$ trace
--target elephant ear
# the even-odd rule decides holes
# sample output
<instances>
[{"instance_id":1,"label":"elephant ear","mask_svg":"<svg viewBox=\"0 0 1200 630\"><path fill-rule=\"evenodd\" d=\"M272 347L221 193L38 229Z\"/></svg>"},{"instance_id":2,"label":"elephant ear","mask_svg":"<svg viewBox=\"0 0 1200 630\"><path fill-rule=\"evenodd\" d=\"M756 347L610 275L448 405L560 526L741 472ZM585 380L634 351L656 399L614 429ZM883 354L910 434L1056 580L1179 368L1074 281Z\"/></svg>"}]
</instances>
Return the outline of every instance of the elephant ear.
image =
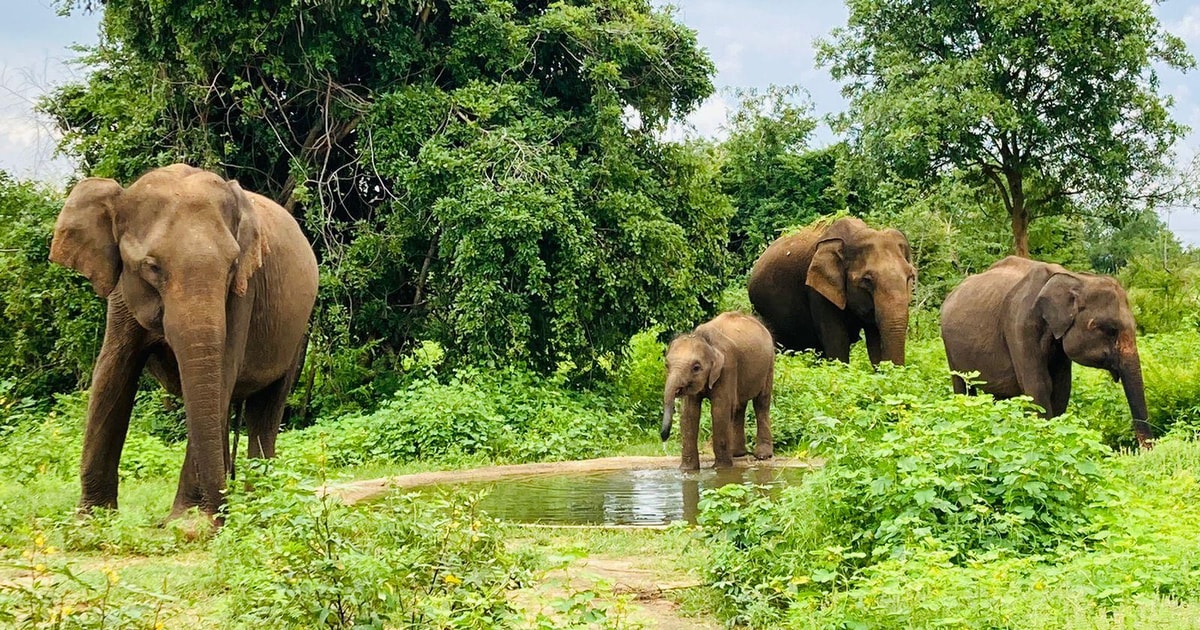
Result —
<instances>
[{"instance_id":1,"label":"elephant ear","mask_svg":"<svg viewBox=\"0 0 1200 630\"><path fill-rule=\"evenodd\" d=\"M1082 283L1079 279L1068 273L1054 273L1038 294L1035 303L1035 310L1047 324L1048 328L1055 339L1061 339L1073 324L1079 309L1078 302Z\"/></svg>"},{"instance_id":2,"label":"elephant ear","mask_svg":"<svg viewBox=\"0 0 1200 630\"><path fill-rule=\"evenodd\" d=\"M234 229L240 252L235 265L234 283L233 288L237 295L244 296L250 279L262 266L264 257L270 252L259 223L257 209L235 179L226 182L236 202L237 210L233 213L237 220Z\"/></svg>"},{"instance_id":3,"label":"elephant ear","mask_svg":"<svg viewBox=\"0 0 1200 630\"><path fill-rule=\"evenodd\" d=\"M845 279L845 268L843 254L844 240L840 238L831 238L819 242L806 275L806 285L812 288L840 309L844 309L846 304Z\"/></svg>"},{"instance_id":4,"label":"elephant ear","mask_svg":"<svg viewBox=\"0 0 1200 630\"><path fill-rule=\"evenodd\" d=\"M911 263L911 250L909 242L905 234L899 230L894 228L888 228L883 232L895 238L905 259Z\"/></svg>"},{"instance_id":5,"label":"elephant ear","mask_svg":"<svg viewBox=\"0 0 1200 630\"><path fill-rule=\"evenodd\" d=\"M726 358L724 353L715 347L712 347L713 361L708 372L707 385L709 389L715 386L716 381L719 379L723 370Z\"/></svg>"},{"instance_id":6,"label":"elephant ear","mask_svg":"<svg viewBox=\"0 0 1200 630\"><path fill-rule=\"evenodd\" d=\"M97 295L105 299L116 286L121 267L119 248L114 233L115 203L124 189L113 179L87 178L74 185L57 218L49 255L50 261L74 269L87 277Z\"/></svg>"}]
</instances>

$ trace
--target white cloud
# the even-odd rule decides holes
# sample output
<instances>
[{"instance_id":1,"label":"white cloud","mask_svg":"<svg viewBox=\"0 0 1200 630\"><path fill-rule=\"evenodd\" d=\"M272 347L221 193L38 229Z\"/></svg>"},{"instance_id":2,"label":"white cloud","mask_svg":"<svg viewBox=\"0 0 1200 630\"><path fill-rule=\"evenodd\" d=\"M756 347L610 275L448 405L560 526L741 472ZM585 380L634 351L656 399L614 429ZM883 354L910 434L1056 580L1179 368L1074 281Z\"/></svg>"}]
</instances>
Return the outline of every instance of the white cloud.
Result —
<instances>
[{"instance_id":1,"label":"white cloud","mask_svg":"<svg viewBox=\"0 0 1200 630\"><path fill-rule=\"evenodd\" d=\"M1200 6L1191 6L1183 16L1176 20L1166 21L1163 25L1166 30L1182 38L1188 45L1189 49L1195 50L1200 43Z\"/></svg>"},{"instance_id":2,"label":"white cloud","mask_svg":"<svg viewBox=\"0 0 1200 630\"><path fill-rule=\"evenodd\" d=\"M724 127L731 109L730 104L719 94L715 94L706 100L682 122L671 122L661 137L668 141L678 141L691 137L696 137L716 139L723 139L727 133Z\"/></svg>"}]
</instances>

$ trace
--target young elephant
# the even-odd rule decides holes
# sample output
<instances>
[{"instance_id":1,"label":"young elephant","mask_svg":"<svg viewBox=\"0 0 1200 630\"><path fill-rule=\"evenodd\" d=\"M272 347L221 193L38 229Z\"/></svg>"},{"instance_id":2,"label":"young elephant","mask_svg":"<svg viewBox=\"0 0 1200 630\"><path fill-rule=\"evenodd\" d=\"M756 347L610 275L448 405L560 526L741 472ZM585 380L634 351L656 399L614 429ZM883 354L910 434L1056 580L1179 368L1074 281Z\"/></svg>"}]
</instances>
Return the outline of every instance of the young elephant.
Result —
<instances>
[{"instance_id":1,"label":"young elephant","mask_svg":"<svg viewBox=\"0 0 1200 630\"><path fill-rule=\"evenodd\" d=\"M1135 324L1124 289L1112 277L1070 272L1061 266L1011 256L1001 260L982 273L966 278L947 298L941 310L941 331L951 371L960 372L979 371L982 390L1002 398L1026 394L1045 410L1046 417L1055 417L1065 412L1071 391L1071 362L1107 370L1115 380L1122 382L1133 419L1133 428L1140 445L1147 448L1152 440L1135 337ZM967 393L967 384L960 376L952 376L955 393Z\"/></svg>"},{"instance_id":2,"label":"young elephant","mask_svg":"<svg viewBox=\"0 0 1200 630\"><path fill-rule=\"evenodd\" d=\"M681 470L695 470L699 468L697 439L702 399L710 399L715 467L731 467L732 457L746 455L745 424L747 403L752 399L757 423L755 457L762 460L773 456L773 445L769 422L769 410L773 386L774 348L770 333L755 317L741 313L727 312L699 326L691 333L679 336L671 342L666 354L667 374L664 389L664 417L661 433L663 442L669 438L676 397L682 397L684 401L681 419L682 447Z\"/></svg>"}]
</instances>

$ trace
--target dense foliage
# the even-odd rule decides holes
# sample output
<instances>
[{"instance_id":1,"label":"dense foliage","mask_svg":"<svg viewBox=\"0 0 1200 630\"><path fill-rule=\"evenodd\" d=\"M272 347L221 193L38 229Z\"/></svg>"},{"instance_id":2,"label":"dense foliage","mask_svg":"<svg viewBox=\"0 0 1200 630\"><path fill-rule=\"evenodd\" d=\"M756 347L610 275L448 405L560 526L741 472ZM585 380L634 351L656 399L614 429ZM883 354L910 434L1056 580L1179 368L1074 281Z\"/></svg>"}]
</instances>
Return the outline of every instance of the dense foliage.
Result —
<instances>
[{"instance_id":1,"label":"dense foliage","mask_svg":"<svg viewBox=\"0 0 1200 630\"><path fill-rule=\"evenodd\" d=\"M1182 439L1196 434L1188 412L1200 399L1195 360L1179 358L1200 348L1200 338L1193 333L1150 338L1145 344L1148 397L1166 401L1176 386L1189 403L1153 413L1161 421L1174 421L1173 434L1150 455L1123 459L1099 442L1119 422L1121 444L1128 444L1128 414L1119 390L1103 375L1080 369L1070 414L1048 421L1033 416L1025 401L948 396L936 367L944 358L924 344L916 344L909 366L877 371L792 357L781 359L773 417L776 441L826 458L823 469L774 497L729 485L704 498L700 535L712 551L706 574L730 620L754 627L1086 627L1117 610L1149 627L1187 617L1159 596L1194 604L1200 596L1200 554L1185 540L1200 522L1200 511L1180 506L1196 497L1195 468L1200 449Z\"/></svg>"},{"instance_id":2,"label":"dense foliage","mask_svg":"<svg viewBox=\"0 0 1200 630\"><path fill-rule=\"evenodd\" d=\"M1063 214L1080 205L1099 215L1127 212L1134 198L1167 198L1174 188L1161 179L1170 170L1170 149L1186 128L1170 119L1170 98L1159 93L1155 63L1186 70L1195 64L1181 39L1162 30L1150 4L1141 0L1003 0L999 1L947 0L916 5L903 0L849 0L849 21L821 45L821 57L852 102L842 123L863 163L881 178L897 176L935 182L957 168L971 175L974 185L988 189L1010 220L1016 254L1029 256L1029 223L1038 216Z\"/></svg>"},{"instance_id":3,"label":"dense foliage","mask_svg":"<svg viewBox=\"0 0 1200 630\"><path fill-rule=\"evenodd\" d=\"M645 0L575 2L455 0L448 2L359 1L315 8L308 1L288 0L232 6L200 0L165 4L122 0L104 3L102 44L85 59L92 72L84 83L64 86L42 105L64 132L63 147L88 173L128 182L149 167L181 159L224 172L249 188L278 200L301 217L321 256L323 270L318 361L343 340L374 355L424 339L438 340L459 360L523 362L548 372L566 359L589 371L597 358L618 351L630 335L654 323L683 328L708 312L725 279L724 238L730 210L702 153L655 139L669 118L683 116L711 92L712 63L697 46L694 33Z\"/></svg>"},{"instance_id":4,"label":"dense foliage","mask_svg":"<svg viewBox=\"0 0 1200 630\"><path fill-rule=\"evenodd\" d=\"M735 271L746 271L763 249L785 229L805 225L818 218L842 211L846 205L844 195L835 184L836 162L843 149L839 146L814 149L809 147L810 137L817 123L806 106L796 101L801 96L797 87L772 87L764 92L749 90L738 93L740 103L730 114L727 124L729 136L718 146L719 184L736 210L729 227L729 246L740 265Z\"/></svg>"},{"instance_id":5,"label":"dense foliage","mask_svg":"<svg viewBox=\"0 0 1200 630\"><path fill-rule=\"evenodd\" d=\"M297 442L302 453L319 444L328 451L321 460L338 467L425 460L446 463L463 460L485 460L509 463L577 459L599 456L629 441L639 423L636 415L603 396L566 390L563 382L542 380L520 371L511 369L500 373L463 370L442 379L430 378L416 380L398 391L372 413L347 415L322 421L314 426L284 437L284 449ZM316 452L307 459L317 461Z\"/></svg>"},{"instance_id":6,"label":"dense foliage","mask_svg":"<svg viewBox=\"0 0 1200 630\"><path fill-rule=\"evenodd\" d=\"M15 181L0 170L0 224L6 226L0 232L0 383L8 382L7 387L0 387L0 395L47 396L52 392L71 391L83 384L99 346L103 330L104 302L97 300L83 276L48 261L49 236L62 201L57 193L44 187Z\"/></svg>"}]
</instances>

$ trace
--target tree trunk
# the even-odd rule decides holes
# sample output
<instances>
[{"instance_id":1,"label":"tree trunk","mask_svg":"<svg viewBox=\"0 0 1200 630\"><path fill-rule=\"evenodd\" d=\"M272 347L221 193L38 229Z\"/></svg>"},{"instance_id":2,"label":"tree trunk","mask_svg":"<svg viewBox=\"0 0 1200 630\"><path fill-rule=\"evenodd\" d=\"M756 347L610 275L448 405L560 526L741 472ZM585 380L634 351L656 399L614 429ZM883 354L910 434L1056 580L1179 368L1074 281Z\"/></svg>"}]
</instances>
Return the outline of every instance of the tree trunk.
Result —
<instances>
[{"instance_id":1,"label":"tree trunk","mask_svg":"<svg viewBox=\"0 0 1200 630\"><path fill-rule=\"evenodd\" d=\"M1019 168L1009 167L1006 176L1009 190L1010 206L1010 212L1014 242L1014 254L1019 257L1030 258L1028 238L1028 228L1031 218L1024 194L1022 173Z\"/></svg>"},{"instance_id":2,"label":"tree trunk","mask_svg":"<svg viewBox=\"0 0 1200 630\"><path fill-rule=\"evenodd\" d=\"M1012 212L1012 227L1014 242L1014 254L1019 257L1030 258L1028 238L1028 227L1030 220L1027 209L1022 205L1018 206L1014 205Z\"/></svg>"}]
</instances>

